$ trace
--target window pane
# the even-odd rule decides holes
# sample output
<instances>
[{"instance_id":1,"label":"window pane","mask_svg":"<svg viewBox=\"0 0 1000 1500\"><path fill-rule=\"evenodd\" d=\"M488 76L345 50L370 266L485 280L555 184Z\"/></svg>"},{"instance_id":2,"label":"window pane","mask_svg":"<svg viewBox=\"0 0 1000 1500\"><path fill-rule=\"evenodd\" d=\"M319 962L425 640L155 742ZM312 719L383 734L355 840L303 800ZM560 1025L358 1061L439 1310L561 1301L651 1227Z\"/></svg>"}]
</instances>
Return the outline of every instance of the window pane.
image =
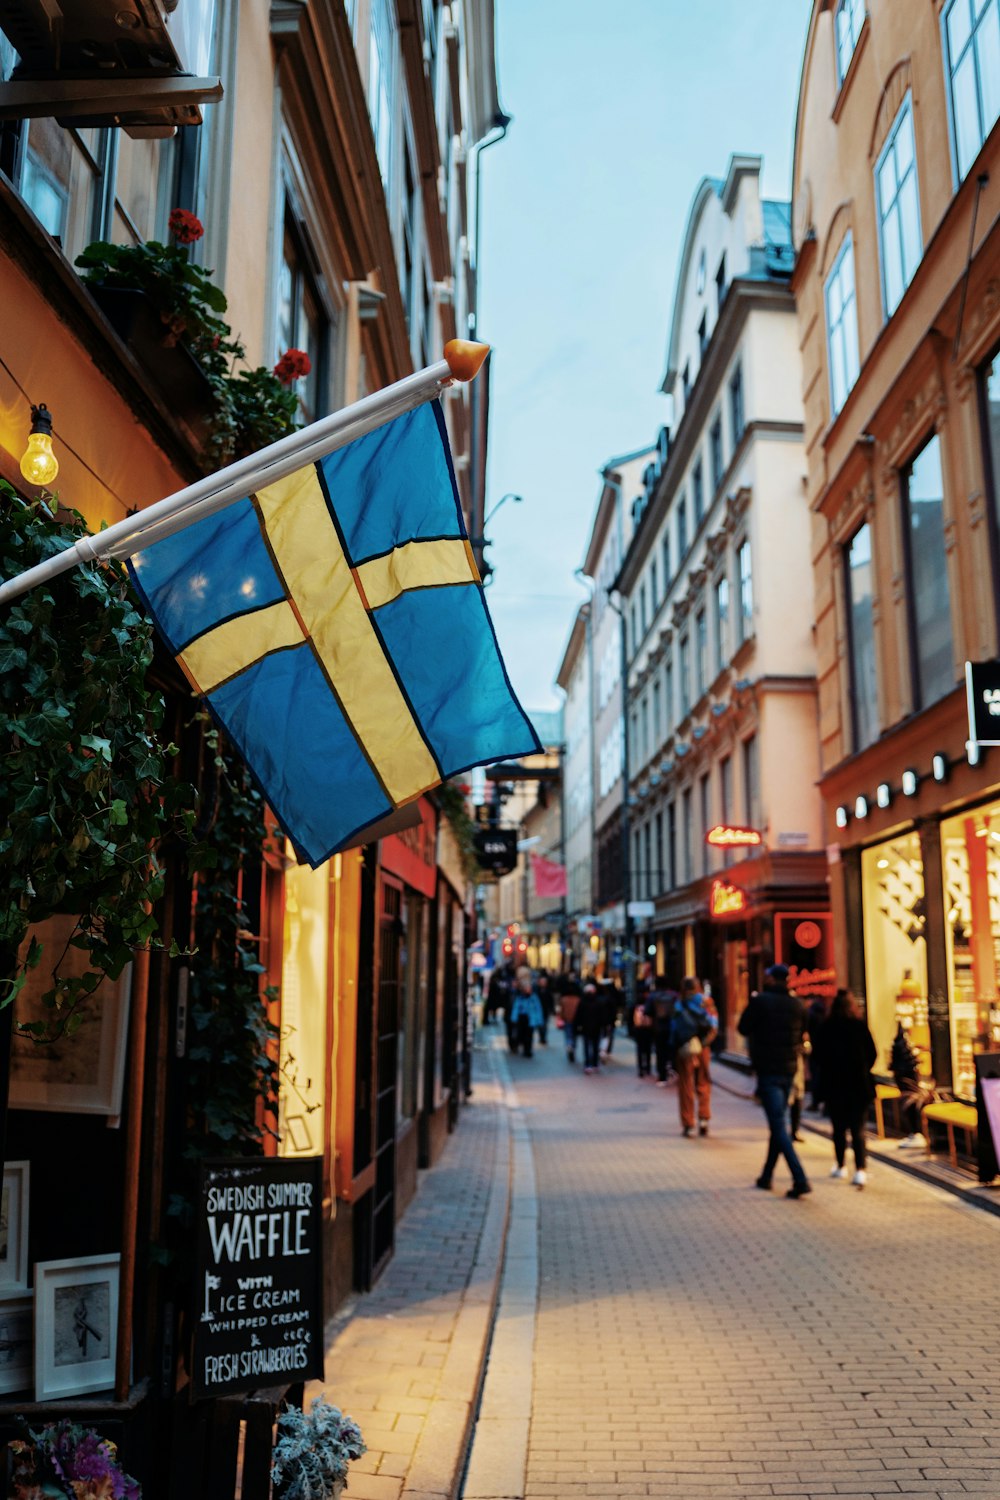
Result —
<instances>
[{"instance_id":1,"label":"window pane","mask_svg":"<svg viewBox=\"0 0 1000 1500\"><path fill-rule=\"evenodd\" d=\"M1000 115L1000 11L995 3L991 3L988 12L983 16L977 36L979 76L984 133L988 133Z\"/></svg>"},{"instance_id":2,"label":"window pane","mask_svg":"<svg viewBox=\"0 0 1000 1500\"><path fill-rule=\"evenodd\" d=\"M853 386L859 374L859 355L856 310L853 298L846 312L843 327L845 372L848 391Z\"/></svg>"},{"instance_id":3,"label":"window pane","mask_svg":"<svg viewBox=\"0 0 1000 1500\"><path fill-rule=\"evenodd\" d=\"M72 260L90 241L96 181L96 159L99 146L99 132L92 128L75 131L61 128L52 120L33 120L29 123L25 171L21 187L22 196L51 234L58 236L66 257Z\"/></svg>"},{"instance_id":4,"label":"window pane","mask_svg":"<svg viewBox=\"0 0 1000 1500\"><path fill-rule=\"evenodd\" d=\"M886 313L891 314L899 304L904 288L900 239L898 223L898 212L894 209L883 223L882 230L882 242Z\"/></svg>"},{"instance_id":5,"label":"window pane","mask_svg":"<svg viewBox=\"0 0 1000 1500\"><path fill-rule=\"evenodd\" d=\"M974 51L970 49L955 72L953 83L953 104L959 172L961 178L965 176L977 154L981 143L974 63Z\"/></svg>"},{"instance_id":6,"label":"window pane","mask_svg":"<svg viewBox=\"0 0 1000 1500\"><path fill-rule=\"evenodd\" d=\"M920 261L922 252L917 191L917 180L915 171L911 171L901 187L899 198L900 224L902 237L905 281L908 285Z\"/></svg>"},{"instance_id":7,"label":"window pane","mask_svg":"<svg viewBox=\"0 0 1000 1500\"><path fill-rule=\"evenodd\" d=\"M894 151L890 146L878 170L878 182L881 214L883 218L893 202L897 187L895 168Z\"/></svg>"},{"instance_id":8,"label":"window pane","mask_svg":"<svg viewBox=\"0 0 1000 1500\"><path fill-rule=\"evenodd\" d=\"M943 486L939 439L935 436L914 461L907 480L908 518L910 545L910 582L914 629L914 646L920 707L927 707L949 692L955 684L949 591L943 519Z\"/></svg>"},{"instance_id":9,"label":"window pane","mask_svg":"<svg viewBox=\"0 0 1000 1500\"><path fill-rule=\"evenodd\" d=\"M949 13L947 23L949 46L953 65L957 62L963 49L971 34L971 20L969 0L956 0Z\"/></svg>"},{"instance_id":10,"label":"window pane","mask_svg":"<svg viewBox=\"0 0 1000 1500\"><path fill-rule=\"evenodd\" d=\"M901 183L914 160L914 147L912 111L909 106L904 106L894 140L897 178Z\"/></svg>"},{"instance_id":11,"label":"window pane","mask_svg":"<svg viewBox=\"0 0 1000 1500\"><path fill-rule=\"evenodd\" d=\"M872 559L870 527L866 524L856 534L848 549L848 602L851 661L851 689L854 714L855 750L860 750L874 742L878 734L878 714L874 632Z\"/></svg>"}]
</instances>

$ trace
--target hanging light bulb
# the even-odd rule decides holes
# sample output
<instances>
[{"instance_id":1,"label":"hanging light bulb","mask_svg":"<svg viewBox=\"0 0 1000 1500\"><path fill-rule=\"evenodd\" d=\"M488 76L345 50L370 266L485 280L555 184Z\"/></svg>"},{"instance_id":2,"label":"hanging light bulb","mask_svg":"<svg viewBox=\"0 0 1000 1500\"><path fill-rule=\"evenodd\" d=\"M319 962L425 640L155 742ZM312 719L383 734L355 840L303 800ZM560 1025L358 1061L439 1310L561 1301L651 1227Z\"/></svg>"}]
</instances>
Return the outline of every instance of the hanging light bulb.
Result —
<instances>
[{"instance_id":1,"label":"hanging light bulb","mask_svg":"<svg viewBox=\"0 0 1000 1500\"><path fill-rule=\"evenodd\" d=\"M59 465L52 448L52 416L45 403L31 407L32 423L27 447L20 461L20 471L25 480L38 487L49 487L59 473Z\"/></svg>"}]
</instances>

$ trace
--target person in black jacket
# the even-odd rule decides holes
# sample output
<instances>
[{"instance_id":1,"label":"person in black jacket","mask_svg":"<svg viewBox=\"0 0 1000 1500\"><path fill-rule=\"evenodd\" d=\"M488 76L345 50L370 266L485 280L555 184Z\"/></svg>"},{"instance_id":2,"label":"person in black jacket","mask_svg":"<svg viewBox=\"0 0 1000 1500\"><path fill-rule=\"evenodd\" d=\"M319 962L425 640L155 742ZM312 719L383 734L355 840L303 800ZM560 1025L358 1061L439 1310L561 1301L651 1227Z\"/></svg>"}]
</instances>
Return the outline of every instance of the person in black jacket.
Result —
<instances>
[{"instance_id":1,"label":"person in black jacket","mask_svg":"<svg viewBox=\"0 0 1000 1500\"><path fill-rule=\"evenodd\" d=\"M766 1162L756 1185L765 1191L771 1188L774 1169L780 1155L788 1162L793 1181L786 1197L800 1198L812 1190L788 1132L786 1120L789 1096L805 1031L806 1010L802 1001L787 990L788 968L779 963L766 970L764 989L752 995L739 1020L738 1029L748 1040L750 1056L758 1081L758 1096L767 1117L770 1134Z\"/></svg>"},{"instance_id":2,"label":"person in black jacket","mask_svg":"<svg viewBox=\"0 0 1000 1500\"><path fill-rule=\"evenodd\" d=\"M583 1036L584 1050L584 1074L596 1074L599 1070L599 1048L604 1018L604 1002L598 992L597 986L591 980L584 984L575 1017L576 1033Z\"/></svg>"},{"instance_id":3,"label":"person in black jacket","mask_svg":"<svg viewBox=\"0 0 1000 1500\"><path fill-rule=\"evenodd\" d=\"M876 1045L851 993L841 988L834 998L828 1019L817 1029L813 1045L817 1058L824 1096L832 1125L836 1164L829 1175L840 1180L846 1175L845 1163L847 1136L850 1131L855 1166L852 1183L860 1188L866 1183L865 1120L876 1089L870 1072L877 1058Z\"/></svg>"},{"instance_id":4,"label":"person in black jacket","mask_svg":"<svg viewBox=\"0 0 1000 1500\"><path fill-rule=\"evenodd\" d=\"M666 981L658 976L646 1001L646 1009L653 1022L652 1032L656 1063L657 1087L666 1087L668 1076L674 1060L671 1036L673 1010L678 998L677 992L667 986Z\"/></svg>"}]
</instances>

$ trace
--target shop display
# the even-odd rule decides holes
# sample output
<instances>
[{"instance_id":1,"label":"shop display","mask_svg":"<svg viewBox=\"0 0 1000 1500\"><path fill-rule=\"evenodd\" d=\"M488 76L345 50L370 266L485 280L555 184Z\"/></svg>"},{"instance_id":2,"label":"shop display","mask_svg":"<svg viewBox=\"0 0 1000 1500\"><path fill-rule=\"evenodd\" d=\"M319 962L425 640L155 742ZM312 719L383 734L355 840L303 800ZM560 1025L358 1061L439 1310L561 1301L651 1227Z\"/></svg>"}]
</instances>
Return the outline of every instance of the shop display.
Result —
<instances>
[{"instance_id":1,"label":"shop display","mask_svg":"<svg viewBox=\"0 0 1000 1500\"><path fill-rule=\"evenodd\" d=\"M892 1042L900 1021L919 1056L921 1076L931 1076L925 931L926 911L924 879L919 837L911 831L862 852L862 882L865 937L867 1019L879 1051L878 1070L888 1073Z\"/></svg>"},{"instance_id":2,"label":"shop display","mask_svg":"<svg viewBox=\"0 0 1000 1500\"><path fill-rule=\"evenodd\" d=\"M945 820L941 826L953 1074L953 1090L959 1098L975 1098L975 1055L1000 1047L1000 809L997 803Z\"/></svg>"}]
</instances>

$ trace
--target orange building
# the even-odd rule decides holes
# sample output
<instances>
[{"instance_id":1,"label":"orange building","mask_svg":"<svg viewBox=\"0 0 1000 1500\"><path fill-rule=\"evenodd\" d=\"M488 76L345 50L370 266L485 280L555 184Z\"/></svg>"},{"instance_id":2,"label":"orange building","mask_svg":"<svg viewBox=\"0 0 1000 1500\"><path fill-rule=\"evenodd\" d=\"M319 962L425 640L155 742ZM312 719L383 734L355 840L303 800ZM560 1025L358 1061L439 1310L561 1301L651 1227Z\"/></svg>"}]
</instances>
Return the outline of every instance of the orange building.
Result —
<instances>
[{"instance_id":1,"label":"orange building","mask_svg":"<svg viewBox=\"0 0 1000 1500\"><path fill-rule=\"evenodd\" d=\"M801 79L794 157L793 218L815 594L822 788L838 972L865 1001L883 1069L900 1020L921 1052L923 1070L964 1099L975 1094L975 1054L1000 1048L1000 759L996 750L969 750L963 664L997 658L1000 544L1000 130L1000 22L997 0L940 0L920 5L883 0L814 0Z\"/></svg>"}]
</instances>

